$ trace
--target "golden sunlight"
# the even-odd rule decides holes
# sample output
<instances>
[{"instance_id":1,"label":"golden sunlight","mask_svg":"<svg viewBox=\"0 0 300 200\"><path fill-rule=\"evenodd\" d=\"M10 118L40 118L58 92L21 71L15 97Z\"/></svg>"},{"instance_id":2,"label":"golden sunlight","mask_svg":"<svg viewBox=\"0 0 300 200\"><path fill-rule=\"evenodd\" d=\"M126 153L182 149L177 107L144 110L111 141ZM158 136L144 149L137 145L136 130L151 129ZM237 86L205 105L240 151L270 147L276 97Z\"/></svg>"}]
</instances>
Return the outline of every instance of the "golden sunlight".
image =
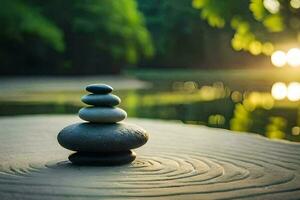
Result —
<instances>
[{"instance_id":1,"label":"golden sunlight","mask_svg":"<svg viewBox=\"0 0 300 200\"><path fill-rule=\"evenodd\" d=\"M271 61L274 66L279 67L283 67L286 63L286 54L282 51L276 51L272 54L271 59Z\"/></svg>"},{"instance_id":2,"label":"golden sunlight","mask_svg":"<svg viewBox=\"0 0 300 200\"><path fill-rule=\"evenodd\" d=\"M280 100L284 99L287 95L287 91L288 91L286 84L281 82L276 82L278 83L273 84L272 88L271 93L274 99L279 100Z\"/></svg>"},{"instance_id":3,"label":"golden sunlight","mask_svg":"<svg viewBox=\"0 0 300 200\"><path fill-rule=\"evenodd\" d=\"M286 58L288 64L293 67L299 67L300 65L300 49L296 48L294 48L290 49L287 53Z\"/></svg>"},{"instance_id":4,"label":"golden sunlight","mask_svg":"<svg viewBox=\"0 0 300 200\"><path fill-rule=\"evenodd\" d=\"M291 0L290 3L291 7L295 9L299 9L300 7L300 0Z\"/></svg>"},{"instance_id":5,"label":"golden sunlight","mask_svg":"<svg viewBox=\"0 0 300 200\"><path fill-rule=\"evenodd\" d=\"M293 82L289 84L287 90L287 98L291 101L296 101L300 100L300 83L296 82Z\"/></svg>"},{"instance_id":6,"label":"golden sunlight","mask_svg":"<svg viewBox=\"0 0 300 200\"><path fill-rule=\"evenodd\" d=\"M263 3L264 7L271 13L274 14L278 13L278 12L280 9L280 4L278 0L264 0Z\"/></svg>"}]
</instances>

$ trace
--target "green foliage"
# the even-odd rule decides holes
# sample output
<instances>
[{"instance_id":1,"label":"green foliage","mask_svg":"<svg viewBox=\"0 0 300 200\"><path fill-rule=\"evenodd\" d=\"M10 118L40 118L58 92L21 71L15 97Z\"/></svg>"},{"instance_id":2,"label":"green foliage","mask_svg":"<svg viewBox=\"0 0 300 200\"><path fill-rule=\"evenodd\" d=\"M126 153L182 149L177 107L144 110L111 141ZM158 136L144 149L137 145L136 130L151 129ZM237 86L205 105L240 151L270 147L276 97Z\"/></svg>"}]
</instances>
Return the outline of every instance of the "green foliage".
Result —
<instances>
[{"instance_id":1,"label":"green foliage","mask_svg":"<svg viewBox=\"0 0 300 200\"><path fill-rule=\"evenodd\" d=\"M265 17L267 13L266 14L266 10L263 5L263 0L252 0L250 3L249 8L252 12L255 19L259 21L260 20L261 20Z\"/></svg>"},{"instance_id":2,"label":"green foliage","mask_svg":"<svg viewBox=\"0 0 300 200\"><path fill-rule=\"evenodd\" d=\"M88 3L85 1L76 1L75 6L75 12L79 14L74 17L73 26L74 30L77 32L89 35L92 37L98 48L102 50L107 51L113 56L113 58L118 60L123 59L130 63L136 63L139 57L151 57L154 52L150 35L144 24L144 19L142 14L137 10L137 6L135 0L93 0Z\"/></svg>"},{"instance_id":3,"label":"green foliage","mask_svg":"<svg viewBox=\"0 0 300 200\"><path fill-rule=\"evenodd\" d=\"M137 5L135 0L54 0L45 2L37 0L2 0L0 10L0 25L1 29L0 38L1 45L0 50L0 64L8 71L12 70L12 65L24 67L24 71L42 71L41 66L44 67L45 72L50 72L55 71L59 73L66 73L70 70L75 73L80 73L84 71L87 73L99 72L116 73L120 72L120 68L127 64L135 64L142 58L150 58L154 53L154 48L152 44L151 36L145 25L143 14L138 11ZM12 59L19 56L19 60ZM27 66L23 63L32 63ZM81 66L85 66L85 71Z\"/></svg>"},{"instance_id":4,"label":"green foliage","mask_svg":"<svg viewBox=\"0 0 300 200\"><path fill-rule=\"evenodd\" d=\"M281 16L277 14L273 14L275 15L270 15L266 17L265 18L263 21L263 25L269 30L267 31L274 32L279 32L283 31L284 27L284 25L283 21L282 16Z\"/></svg>"},{"instance_id":5,"label":"green foliage","mask_svg":"<svg viewBox=\"0 0 300 200\"><path fill-rule=\"evenodd\" d=\"M298 16L296 12L292 11L289 4L285 1L281 0L268 1L260 0L248 0L241 1L229 0L225 1L211 0L193 0L192 3L193 7L200 10L201 17L208 22L209 25L213 27L222 28L226 26L226 23L230 24L235 33L232 40L232 47L236 50L243 50L250 51L252 54L257 55L262 53L266 55L270 55L274 49L273 44L276 40L271 38L269 33L276 32L292 31L288 26L287 20Z\"/></svg>"},{"instance_id":6,"label":"green foliage","mask_svg":"<svg viewBox=\"0 0 300 200\"><path fill-rule=\"evenodd\" d=\"M220 1L218 0L194 0L193 2L193 6L198 9L201 9L201 15L202 19L207 20L209 24L213 27L222 28L225 26L226 19L230 16L231 10L236 8L231 6L235 4L235 0Z\"/></svg>"},{"instance_id":7,"label":"green foliage","mask_svg":"<svg viewBox=\"0 0 300 200\"><path fill-rule=\"evenodd\" d=\"M7 37L11 39L15 39L22 40L24 34L32 35L40 38L50 45L56 50L62 52L64 49L63 32L53 22L42 15L38 8L32 5L25 1L19 0L2 0L0 8L0 21L1 33L2 37Z\"/></svg>"},{"instance_id":8,"label":"green foliage","mask_svg":"<svg viewBox=\"0 0 300 200\"><path fill-rule=\"evenodd\" d=\"M273 32L278 32L283 31L284 27L283 20L283 16L279 13L273 11L270 12L275 12L273 13L271 13L264 7L263 0L251 0L250 3L249 8L253 15L253 16L257 21L262 22L262 23L268 31Z\"/></svg>"},{"instance_id":9,"label":"green foliage","mask_svg":"<svg viewBox=\"0 0 300 200\"><path fill-rule=\"evenodd\" d=\"M151 67L196 67L200 67L198 63L200 59L202 65L210 59L210 55L209 51L213 50L215 39L205 38L207 35L211 35L211 32L216 32L199 19L199 12L193 8L191 4L191 0L138 0L139 9L142 11L145 16L147 26L152 35L154 46L155 44L156 55L153 60L153 62L148 64ZM209 45L204 44L206 41Z\"/></svg>"}]
</instances>

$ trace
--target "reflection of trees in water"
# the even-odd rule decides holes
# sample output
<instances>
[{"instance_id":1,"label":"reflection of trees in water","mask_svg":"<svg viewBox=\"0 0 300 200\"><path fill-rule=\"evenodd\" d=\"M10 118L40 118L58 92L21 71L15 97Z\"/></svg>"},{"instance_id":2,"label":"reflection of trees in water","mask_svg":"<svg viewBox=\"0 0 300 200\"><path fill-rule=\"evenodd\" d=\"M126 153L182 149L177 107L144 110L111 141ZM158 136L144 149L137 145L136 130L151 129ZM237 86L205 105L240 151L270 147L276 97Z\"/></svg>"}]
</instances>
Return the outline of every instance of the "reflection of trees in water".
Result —
<instances>
[{"instance_id":1,"label":"reflection of trees in water","mask_svg":"<svg viewBox=\"0 0 300 200\"><path fill-rule=\"evenodd\" d=\"M199 95L204 88L208 95L211 95L212 91L208 92L210 89L216 91L216 85L212 86L198 86L192 91L185 92L181 89L165 92L166 91L156 91L144 93L142 92L132 92L125 96L123 105L128 112L129 116L136 117L156 118L163 119L179 120L189 124L200 124L212 127L223 128L243 132L251 132L260 134L270 138L285 139L299 141L297 137L298 130L297 115L297 109L292 107L279 107L275 105L275 102L270 93L260 92L246 92L243 94L237 91L229 92L227 87L218 85L218 95L208 100L207 97Z\"/></svg>"},{"instance_id":2,"label":"reflection of trees in water","mask_svg":"<svg viewBox=\"0 0 300 200\"><path fill-rule=\"evenodd\" d=\"M212 127L223 128L243 132L250 132L257 133L272 138L282 138L294 141L300 141L299 136L300 131L298 119L298 104L287 100L275 101L272 97L270 93L260 92L250 92L232 91L226 86L219 82L209 85L201 85L193 81L181 82L177 82L166 87L166 85L156 84L153 89L141 90L124 90L117 93L122 99L121 107L125 109L128 113L129 117L138 117L173 120L179 120L185 123L205 125ZM53 101L49 102L28 102L1 102L0 111L0 115L33 114L54 114L77 113L81 105L71 101L57 102ZM71 94L71 100L74 94Z\"/></svg>"}]
</instances>

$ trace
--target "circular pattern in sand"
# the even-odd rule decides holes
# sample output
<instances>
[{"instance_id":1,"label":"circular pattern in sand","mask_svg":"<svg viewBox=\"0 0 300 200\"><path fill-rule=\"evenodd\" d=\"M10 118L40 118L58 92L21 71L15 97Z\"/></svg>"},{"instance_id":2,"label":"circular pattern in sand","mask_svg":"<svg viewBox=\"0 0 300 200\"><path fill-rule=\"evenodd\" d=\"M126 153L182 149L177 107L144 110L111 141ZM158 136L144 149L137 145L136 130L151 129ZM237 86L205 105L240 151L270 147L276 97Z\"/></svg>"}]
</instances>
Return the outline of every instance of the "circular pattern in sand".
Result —
<instances>
[{"instance_id":1,"label":"circular pattern in sand","mask_svg":"<svg viewBox=\"0 0 300 200\"><path fill-rule=\"evenodd\" d=\"M32 147L34 149L47 148L48 154L30 151L26 146L22 158L17 152L16 146L12 145L0 153L0 157L3 161L0 170L0 199L12 199L16 198L39 199L43 198L50 199L97 199L101 198L110 199L139 199L143 198L156 199L261 199L297 199L300 194L300 145L291 143L272 142L268 140L253 136L244 136L225 133L221 130L210 129L203 127L186 126L173 124L174 130L170 130L170 123L155 122L155 128L152 121L142 120L133 121L146 128L151 133L149 143L137 153L137 159L132 163L127 165L111 167L89 167L75 166L66 161L68 152L61 150L49 141ZM27 144L29 135L24 135L23 143ZM17 134L22 131L10 131L9 134ZM59 123L59 119L51 119ZM0 139L6 138L1 134ZM12 141L8 137L7 142ZM48 136L43 136L45 140ZM23 128L27 127L25 123Z\"/></svg>"}]
</instances>

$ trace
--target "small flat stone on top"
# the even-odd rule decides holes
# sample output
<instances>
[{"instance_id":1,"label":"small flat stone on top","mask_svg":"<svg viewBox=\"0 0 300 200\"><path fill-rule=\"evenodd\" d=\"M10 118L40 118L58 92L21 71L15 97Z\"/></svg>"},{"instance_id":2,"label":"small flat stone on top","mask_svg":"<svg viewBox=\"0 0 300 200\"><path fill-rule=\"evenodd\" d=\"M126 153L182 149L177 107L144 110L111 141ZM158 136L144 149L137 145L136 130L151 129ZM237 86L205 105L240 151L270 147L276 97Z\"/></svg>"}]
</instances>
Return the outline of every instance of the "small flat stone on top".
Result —
<instances>
[{"instance_id":1,"label":"small flat stone on top","mask_svg":"<svg viewBox=\"0 0 300 200\"><path fill-rule=\"evenodd\" d=\"M92 85L88 85L86 88L87 91L95 94L107 94L112 92L113 90L114 89L110 86L105 84L90 84Z\"/></svg>"}]
</instances>

